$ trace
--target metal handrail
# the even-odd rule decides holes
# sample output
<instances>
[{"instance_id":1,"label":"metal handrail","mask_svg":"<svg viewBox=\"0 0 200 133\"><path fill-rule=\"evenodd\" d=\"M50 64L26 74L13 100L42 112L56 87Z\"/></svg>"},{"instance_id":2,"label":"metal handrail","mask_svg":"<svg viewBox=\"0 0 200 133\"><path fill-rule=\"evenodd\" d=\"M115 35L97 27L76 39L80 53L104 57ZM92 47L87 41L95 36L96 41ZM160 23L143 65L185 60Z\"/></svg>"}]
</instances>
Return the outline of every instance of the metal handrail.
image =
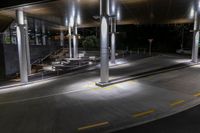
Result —
<instances>
[{"instance_id":1,"label":"metal handrail","mask_svg":"<svg viewBox=\"0 0 200 133\"><path fill-rule=\"evenodd\" d=\"M59 51L63 48L59 49L55 51L50 53L44 57L42 58L40 58L36 60L32 63L30 64L33 65L38 63L39 64L49 57L53 55L58 53L58 51Z\"/></svg>"}]
</instances>

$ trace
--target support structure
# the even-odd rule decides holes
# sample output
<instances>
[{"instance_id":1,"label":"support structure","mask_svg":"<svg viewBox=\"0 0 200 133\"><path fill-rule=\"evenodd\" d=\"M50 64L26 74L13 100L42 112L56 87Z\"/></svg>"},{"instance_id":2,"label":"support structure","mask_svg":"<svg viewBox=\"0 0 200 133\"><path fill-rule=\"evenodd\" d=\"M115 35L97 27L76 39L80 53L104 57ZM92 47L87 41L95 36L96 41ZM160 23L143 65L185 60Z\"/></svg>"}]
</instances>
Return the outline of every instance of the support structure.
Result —
<instances>
[{"instance_id":1,"label":"support structure","mask_svg":"<svg viewBox=\"0 0 200 133\"><path fill-rule=\"evenodd\" d=\"M42 44L45 45L46 45L46 31L44 21L42 24Z\"/></svg>"},{"instance_id":2,"label":"support structure","mask_svg":"<svg viewBox=\"0 0 200 133\"><path fill-rule=\"evenodd\" d=\"M115 60L116 46L116 18L114 17L112 18L111 19L111 63L114 64L115 64Z\"/></svg>"},{"instance_id":3,"label":"support structure","mask_svg":"<svg viewBox=\"0 0 200 133\"><path fill-rule=\"evenodd\" d=\"M69 25L68 29L68 33L69 41L69 57L72 58L72 37L71 39L72 36L71 31L71 27Z\"/></svg>"},{"instance_id":4,"label":"support structure","mask_svg":"<svg viewBox=\"0 0 200 133\"><path fill-rule=\"evenodd\" d=\"M28 22L27 17L28 16L24 15L25 30L26 44L25 42L26 49L27 63L27 71L29 76L31 73L31 68L30 55L30 50L29 41L28 28Z\"/></svg>"},{"instance_id":5,"label":"support structure","mask_svg":"<svg viewBox=\"0 0 200 133\"><path fill-rule=\"evenodd\" d=\"M200 14L198 10L196 8L194 18L194 29L193 33L194 31L193 36L193 40L192 55L192 62L197 63L198 63L198 56L199 42L199 36L200 38L199 33L200 27L199 29L200 25L199 27L200 23L200 19L199 21L200 17Z\"/></svg>"},{"instance_id":6,"label":"support structure","mask_svg":"<svg viewBox=\"0 0 200 133\"><path fill-rule=\"evenodd\" d=\"M35 44L38 45L39 45L38 30L38 25L36 19L34 24L35 28Z\"/></svg>"},{"instance_id":7,"label":"support structure","mask_svg":"<svg viewBox=\"0 0 200 133\"><path fill-rule=\"evenodd\" d=\"M64 45L64 33L61 29L60 34L60 46L63 47Z\"/></svg>"},{"instance_id":8,"label":"support structure","mask_svg":"<svg viewBox=\"0 0 200 133\"><path fill-rule=\"evenodd\" d=\"M20 9L16 11L17 25L16 29L17 37L18 46L19 60L20 70L20 74L21 82L24 83L28 83L27 65L27 61L26 46L26 39L25 35L26 35L25 31L24 14L23 10Z\"/></svg>"},{"instance_id":9,"label":"support structure","mask_svg":"<svg viewBox=\"0 0 200 133\"><path fill-rule=\"evenodd\" d=\"M78 58L78 35L77 26L75 23L74 27L74 31L73 40L73 58L76 58L74 59Z\"/></svg>"},{"instance_id":10,"label":"support structure","mask_svg":"<svg viewBox=\"0 0 200 133\"><path fill-rule=\"evenodd\" d=\"M108 46L109 40L108 42L109 34L109 20L108 22L109 16L108 17L109 13L109 0L100 0L100 18L101 16L100 25L100 44L101 50L100 55L101 59L100 76L100 82L96 84L102 86L103 86L109 82L109 55Z\"/></svg>"}]
</instances>

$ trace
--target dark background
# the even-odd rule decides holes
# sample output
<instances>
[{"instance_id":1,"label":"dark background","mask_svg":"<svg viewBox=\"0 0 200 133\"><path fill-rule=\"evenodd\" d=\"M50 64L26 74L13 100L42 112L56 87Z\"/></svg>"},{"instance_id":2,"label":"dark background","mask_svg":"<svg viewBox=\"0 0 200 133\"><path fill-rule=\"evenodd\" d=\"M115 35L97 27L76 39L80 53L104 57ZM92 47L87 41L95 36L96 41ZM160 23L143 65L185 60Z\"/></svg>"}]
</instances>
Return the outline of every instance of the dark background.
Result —
<instances>
[{"instance_id":1,"label":"dark background","mask_svg":"<svg viewBox=\"0 0 200 133\"><path fill-rule=\"evenodd\" d=\"M152 46L152 50L155 52L160 52L175 53L177 49L181 49L182 38L183 36L183 47L186 49L192 49L192 39L193 33L189 31L193 29L191 24L187 24L185 25L141 25L137 26L133 25L123 26L118 26L118 30L119 34L118 35L117 48L120 49L125 49L127 46L129 49L140 48L147 48L148 50L149 44L148 39L153 38L154 40Z\"/></svg>"},{"instance_id":2,"label":"dark background","mask_svg":"<svg viewBox=\"0 0 200 133\"><path fill-rule=\"evenodd\" d=\"M181 25L131 25L117 26L117 33L118 31L116 45L118 50L124 50L128 47L129 50L134 50L138 48L144 48L148 49L149 48L149 44L148 39L153 38L154 40L152 46L152 51L154 52L175 53L177 49L181 48L182 41L183 43L183 48L191 50L192 48L193 38L193 34L191 31L193 28L193 24L183 24ZM79 32L82 36L86 37L87 36L96 35L98 39L99 37L99 28L88 28L84 29L80 29Z\"/></svg>"}]
</instances>

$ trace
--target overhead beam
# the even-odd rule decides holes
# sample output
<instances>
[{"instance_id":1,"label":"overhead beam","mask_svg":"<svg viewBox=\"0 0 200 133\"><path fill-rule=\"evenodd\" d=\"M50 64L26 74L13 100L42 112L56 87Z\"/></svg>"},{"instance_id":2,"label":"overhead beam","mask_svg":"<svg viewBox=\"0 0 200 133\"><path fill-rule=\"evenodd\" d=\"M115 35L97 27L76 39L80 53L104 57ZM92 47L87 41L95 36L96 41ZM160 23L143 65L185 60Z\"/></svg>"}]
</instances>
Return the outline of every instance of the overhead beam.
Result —
<instances>
[{"instance_id":1,"label":"overhead beam","mask_svg":"<svg viewBox=\"0 0 200 133\"><path fill-rule=\"evenodd\" d=\"M6 10L16 8L27 6L39 4L50 2L55 1L57 0L14 0L16 1L10 0L5 0L7 1L0 2L1 3L0 6L0 10Z\"/></svg>"}]
</instances>

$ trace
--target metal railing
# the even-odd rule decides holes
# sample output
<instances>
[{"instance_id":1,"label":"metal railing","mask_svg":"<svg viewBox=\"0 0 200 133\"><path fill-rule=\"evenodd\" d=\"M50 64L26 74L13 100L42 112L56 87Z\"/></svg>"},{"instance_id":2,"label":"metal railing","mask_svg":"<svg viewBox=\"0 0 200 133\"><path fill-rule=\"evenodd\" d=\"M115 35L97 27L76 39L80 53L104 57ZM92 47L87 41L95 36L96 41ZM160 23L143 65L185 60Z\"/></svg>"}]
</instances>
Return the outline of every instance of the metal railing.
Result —
<instances>
[{"instance_id":1,"label":"metal railing","mask_svg":"<svg viewBox=\"0 0 200 133\"><path fill-rule=\"evenodd\" d=\"M60 48L62 49L59 49L55 51L48 54L42 58L40 58L36 60L32 63L30 64L32 65L36 64L40 64L45 60L51 56L55 55L59 53L59 51L60 51L64 48Z\"/></svg>"}]
</instances>

